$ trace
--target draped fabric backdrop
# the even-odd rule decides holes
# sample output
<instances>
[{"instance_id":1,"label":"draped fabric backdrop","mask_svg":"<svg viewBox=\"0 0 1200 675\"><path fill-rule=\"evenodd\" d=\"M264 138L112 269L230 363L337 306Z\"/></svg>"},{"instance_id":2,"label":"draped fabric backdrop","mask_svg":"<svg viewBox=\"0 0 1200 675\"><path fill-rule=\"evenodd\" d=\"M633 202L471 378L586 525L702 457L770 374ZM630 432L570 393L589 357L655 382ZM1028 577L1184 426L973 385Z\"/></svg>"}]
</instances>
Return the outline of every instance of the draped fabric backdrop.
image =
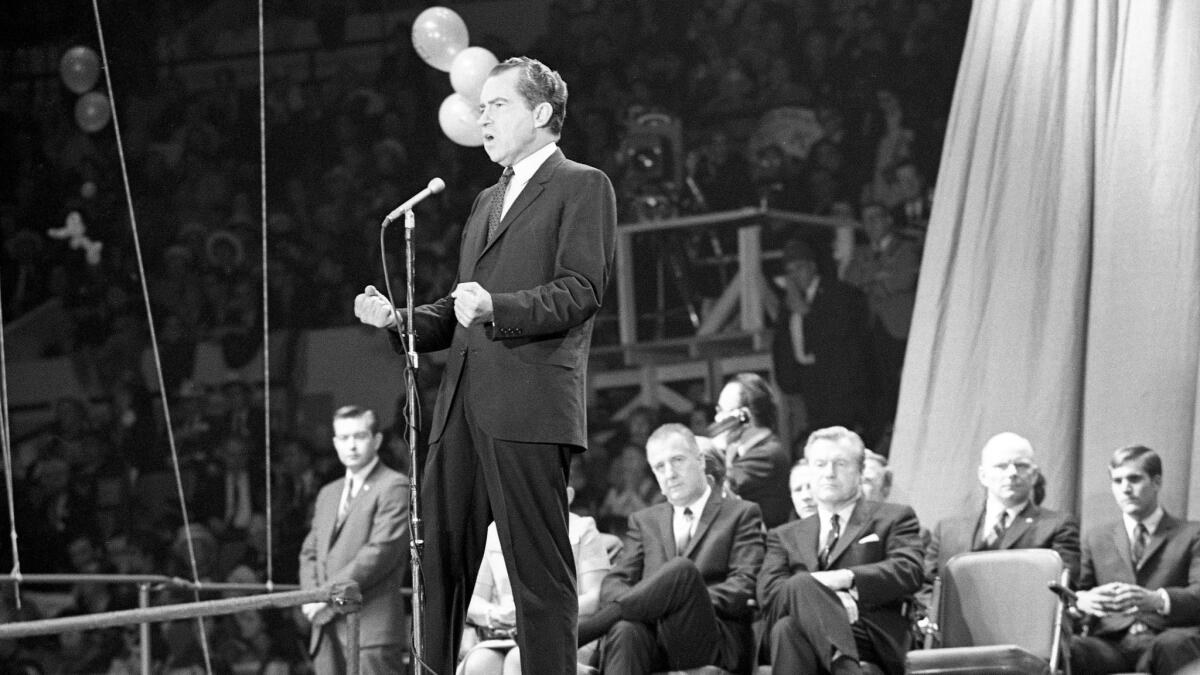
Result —
<instances>
[{"instance_id":1,"label":"draped fabric backdrop","mask_svg":"<svg viewBox=\"0 0 1200 675\"><path fill-rule=\"evenodd\" d=\"M1047 481L1047 506L1079 512L1085 528L1118 515L1108 486L1107 459L1118 446L1142 442L1164 457L1163 504L1173 514L1200 516L1200 462L1191 461L1200 433L1196 412L1200 342L1200 1L1191 0L975 0L946 136L907 355L891 457L896 475L895 500L913 504L925 524L979 505L983 495L976 476L980 448L988 437L1006 429L1030 438Z\"/></svg>"}]
</instances>

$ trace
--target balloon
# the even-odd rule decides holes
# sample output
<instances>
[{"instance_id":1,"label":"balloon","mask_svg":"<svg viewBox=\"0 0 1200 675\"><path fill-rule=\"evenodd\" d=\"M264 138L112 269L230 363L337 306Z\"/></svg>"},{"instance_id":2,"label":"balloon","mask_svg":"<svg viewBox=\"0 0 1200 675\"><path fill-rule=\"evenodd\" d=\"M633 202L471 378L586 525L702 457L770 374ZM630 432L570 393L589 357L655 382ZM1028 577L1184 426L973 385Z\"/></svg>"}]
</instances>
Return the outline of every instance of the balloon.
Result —
<instances>
[{"instance_id":1,"label":"balloon","mask_svg":"<svg viewBox=\"0 0 1200 675\"><path fill-rule=\"evenodd\" d=\"M99 76L99 60L94 50L85 46L77 46L71 48L64 53L60 61L60 75L66 87L75 94L82 94L92 89L96 83Z\"/></svg>"},{"instance_id":2,"label":"balloon","mask_svg":"<svg viewBox=\"0 0 1200 675\"><path fill-rule=\"evenodd\" d=\"M445 72L449 72L455 55L468 46L469 40L467 28L461 17L453 10L443 7L431 7L421 12L413 24L412 37L414 47L420 57L428 64Z\"/></svg>"},{"instance_id":3,"label":"balloon","mask_svg":"<svg viewBox=\"0 0 1200 675\"><path fill-rule=\"evenodd\" d=\"M460 94L455 93L448 96L440 106L438 114L439 123L442 130L449 139L460 145L471 147L481 146L483 142L481 127L477 123L478 114L475 106Z\"/></svg>"},{"instance_id":4,"label":"balloon","mask_svg":"<svg viewBox=\"0 0 1200 675\"><path fill-rule=\"evenodd\" d=\"M75 116L78 126L83 130L89 133L94 133L104 128L107 124L111 116L111 110L107 96L100 92L88 92L78 99L75 108Z\"/></svg>"},{"instance_id":5,"label":"balloon","mask_svg":"<svg viewBox=\"0 0 1200 675\"><path fill-rule=\"evenodd\" d=\"M498 59L487 49L480 47L467 47L459 52L453 59L450 70L450 79L454 90L472 103L478 103L481 89L492 68L498 64Z\"/></svg>"}]
</instances>

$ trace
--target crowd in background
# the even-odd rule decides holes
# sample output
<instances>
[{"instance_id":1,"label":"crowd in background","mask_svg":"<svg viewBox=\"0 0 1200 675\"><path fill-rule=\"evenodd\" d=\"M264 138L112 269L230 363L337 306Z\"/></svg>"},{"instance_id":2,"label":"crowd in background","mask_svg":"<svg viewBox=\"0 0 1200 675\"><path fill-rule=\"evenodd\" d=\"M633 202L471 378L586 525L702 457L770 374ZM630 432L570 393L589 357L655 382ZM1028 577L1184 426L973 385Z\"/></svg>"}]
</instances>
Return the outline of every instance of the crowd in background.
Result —
<instances>
[{"instance_id":1,"label":"crowd in background","mask_svg":"<svg viewBox=\"0 0 1200 675\"><path fill-rule=\"evenodd\" d=\"M559 69L571 90L562 146L567 156L604 169L618 187L623 220L762 204L807 213L861 219L864 205L879 207L919 252L969 4L944 0L718 0L635 3L577 0L551 3L547 31L527 53ZM85 134L73 125L69 97L57 82L40 81L0 91L1 140L12 169L0 176L0 223L4 320L8 323L53 298L62 304L64 325L42 356L70 356L80 380L100 404L62 398L49 426L14 443L15 501L24 572L160 572L192 578L164 422L139 374L149 335L113 133ZM257 84L221 68L209 86L190 88L177 76L116 98L147 279L172 409L172 423L200 579L266 579L266 478L261 391L236 379L210 390L189 381L198 341L216 341L232 370L252 359L262 338ZM497 178L478 150L457 147L440 133L433 110L450 89L445 77L419 61L399 25L373 72L347 67L330 77L272 76L266 84L269 299L272 329L304 329L350 325L354 293L379 280L378 220L435 174L446 179L447 191L422 205L418 235L416 300L423 302L451 286L460 228L474 195ZM645 437L672 414L643 408L614 421L620 401L599 397L590 413L593 446L572 467L576 511L595 517L602 531L620 534L628 513L662 498L644 460ZM294 582L298 549L316 490L340 473L326 424L277 413L271 479L274 581ZM296 616L266 611L216 620L208 639L223 666L277 663L303 668ZM6 644L5 662L43 662L47 672L122 672L118 662L136 664L128 632L115 631ZM843 277L852 256L839 254L829 230L796 230L768 224L768 247L800 235L827 277ZM763 118L780 109L810 111L821 131L799 150L763 140ZM81 586L58 593L70 602L41 612L60 615L132 606L129 587ZM75 211L104 248L98 266L45 233ZM629 139L648 114L680 122L682 147L661 146L647 156ZM163 665L193 666L200 653L189 629L168 624L155 633ZM689 391L697 410L683 421L699 431L710 423L713 404L703 391ZM383 461L402 468L407 456L401 440L391 432ZM885 448L888 418L861 425ZM399 289L398 239L388 262Z\"/></svg>"}]
</instances>

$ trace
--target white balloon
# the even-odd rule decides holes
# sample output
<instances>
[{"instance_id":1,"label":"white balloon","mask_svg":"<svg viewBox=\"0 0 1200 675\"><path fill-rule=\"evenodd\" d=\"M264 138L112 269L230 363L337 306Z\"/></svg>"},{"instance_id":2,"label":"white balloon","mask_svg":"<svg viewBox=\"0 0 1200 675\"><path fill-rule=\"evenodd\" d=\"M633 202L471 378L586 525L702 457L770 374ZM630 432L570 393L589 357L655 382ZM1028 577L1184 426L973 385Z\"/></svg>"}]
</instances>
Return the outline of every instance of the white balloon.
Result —
<instances>
[{"instance_id":1,"label":"white balloon","mask_svg":"<svg viewBox=\"0 0 1200 675\"><path fill-rule=\"evenodd\" d=\"M444 7L430 7L419 14L413 24L412 33L412 42L417 53L426 63L442 71L449 72L454 57L469 45L469 36L466 25L460 16L452 10Z\"/></svg>"},{"instance_id":2,"label":"white balloon","mask_svg":"<svg viewBox=\"0 0 1200 675\"><path fill-rule=\"evenodd\" d=\"M480 91L492 68L496 66L499 62L492 52L482 47L469 47L459 52L453 59L450 70L451 83L455 91L460 94L470 102L475 103L479 102Z\"/></svg>"},{"instance_id":3,"label":"white balloon","mask_svg":"<svg viewBox=\"0 0 1200 675\"><path fill-rule=\"evenodd\" d=\"M460 94L456 93L448 96L440 105L438 114L439 124L444 134L454 142L460 145L471 147L477 147L483 144L482 132L477 122L478 116L476 107Z\"/></svg>"}]
</instances>

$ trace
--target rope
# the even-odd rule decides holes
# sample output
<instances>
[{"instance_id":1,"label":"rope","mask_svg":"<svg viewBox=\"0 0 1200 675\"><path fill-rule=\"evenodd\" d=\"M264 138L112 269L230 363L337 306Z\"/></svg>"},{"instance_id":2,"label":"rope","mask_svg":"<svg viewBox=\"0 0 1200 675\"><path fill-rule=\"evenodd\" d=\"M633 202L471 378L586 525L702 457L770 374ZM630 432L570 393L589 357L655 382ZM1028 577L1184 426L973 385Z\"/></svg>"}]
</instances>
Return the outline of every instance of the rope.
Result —
<instances>
[{"instance_id":1,"label":"rope","mask_svg":"<svg viewBox=\"0 0 1200 675\"><path fill-rule=\"evenodd\" d=\"M262 286L263 344L264 440L266 504L266 582L269 588L273 587L273 532L270 393L271 387L270 366L269 316L268 307L269 299L268 236L266 168L265 64L264 47L264 13L263 0L258 0L258 44L259 100L260 162L260 192L262 232Z\"/></svg>"},{"instance_id":2,"label":"rope","mask_svg":"<svg viewBox=\"0 0 1200 675\"><path fill-rule=\"evenodd\" d=\"M13 568L11 573L15 580L15 607L21 610L21 599L20 586L21 576L14 499L14 489L9 412L9 398L7 384L7 368L3 324L4 326L2 302L0 305L0 444L2 448L7 496L7 505L10 522L10 535L13 558Z\"/></svg>"},{"instance_id":3,"label":"rope","mask_svg":"<svg viewBox=\"0 0 1200 675\"><path fill-rule=\"evenodd\" d=\"M199 584L199 577L177 450L171 421L170 410L146 277L144 262L133 204L132 196L111 77L98 0L92 0L104 75L110 103L111 114L130 223L132 231L140 284L142 288L159 390L162 401L164 417L183 522L191 570L194 580ZM201 618L197 618L201 644L207 674L212 675L212 666L204 623ZM200 602L200 592L198 588L193 593L196 601Z\"/></svg>"}]
</instances>

